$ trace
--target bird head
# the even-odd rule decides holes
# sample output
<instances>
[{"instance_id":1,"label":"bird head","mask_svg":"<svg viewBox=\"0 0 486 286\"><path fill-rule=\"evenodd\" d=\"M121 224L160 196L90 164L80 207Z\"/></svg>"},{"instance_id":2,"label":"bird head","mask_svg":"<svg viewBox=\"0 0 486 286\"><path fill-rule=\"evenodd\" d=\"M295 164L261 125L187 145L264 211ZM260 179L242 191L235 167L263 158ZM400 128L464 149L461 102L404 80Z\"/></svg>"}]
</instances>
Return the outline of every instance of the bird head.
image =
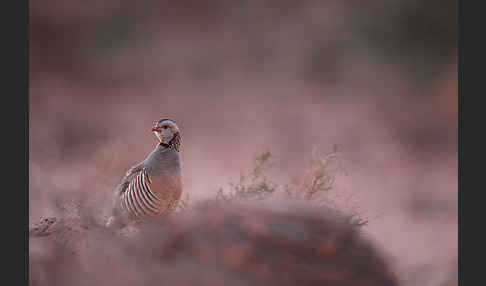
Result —
<instances>
[{"instance_id":1,"label":"bird head","mask_svg":"<svg viewBox=\"0 0 486 286\"><path fill-rule=\"evenodd\" d=\"M176 139L180 139L180 131L178 127L174 121L170 119L163 119L155 122L153 128L152 126L152 131L156 136L159 140L161 144L170 144L170 142Z\"/></svg>"}]
</instances>

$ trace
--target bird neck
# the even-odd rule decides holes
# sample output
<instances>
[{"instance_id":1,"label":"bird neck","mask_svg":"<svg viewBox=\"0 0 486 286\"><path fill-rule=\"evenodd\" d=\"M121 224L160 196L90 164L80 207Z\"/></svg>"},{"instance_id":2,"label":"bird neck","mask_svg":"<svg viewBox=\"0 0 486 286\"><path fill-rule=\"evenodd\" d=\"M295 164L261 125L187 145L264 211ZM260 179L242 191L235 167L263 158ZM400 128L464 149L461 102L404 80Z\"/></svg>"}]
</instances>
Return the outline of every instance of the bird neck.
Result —
<instances>
[{"instance_id":1,"label":"bird neck","mask_svg":"<svg viewBox=\"0 0 486 286\"><path fill-rule=\"evenodd\" d=\"M168 147L158 144L152 152L147 158L145 162L146 167L148 172L154 175L160 174L168 172L180 172L181 167L180 162L179 152L175 148L170 146Z\"/></svg>"},{"instance_id":2,"label":"bird neck","mask_svg":"<svg viewBox=\"0 0 486 286\"><path fill-rule=\"evenodd\" d=\"M181 141L180 137L177 133L168 143L162 142L158 145L162 147L163 148L176 150L174 151L178 152L180 151L180 147Z\"/></svg>"}]
</instances>

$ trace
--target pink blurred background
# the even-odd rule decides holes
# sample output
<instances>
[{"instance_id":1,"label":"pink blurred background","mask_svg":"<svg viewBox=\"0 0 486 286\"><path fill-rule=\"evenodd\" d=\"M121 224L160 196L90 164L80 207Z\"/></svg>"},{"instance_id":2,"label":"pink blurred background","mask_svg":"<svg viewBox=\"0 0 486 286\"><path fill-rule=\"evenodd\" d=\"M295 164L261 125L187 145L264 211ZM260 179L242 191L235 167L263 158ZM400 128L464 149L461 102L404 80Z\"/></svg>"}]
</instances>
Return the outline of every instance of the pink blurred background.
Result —
<instances>
[{"instance_id":1,"label":"pink blurred background","mask_svg":"<svg viewBox=\"0 0 486 286\"><path fill-rule=\"evenodd\" d=\"M157 143L150 129L154 121L166 117L174 119L182 130L183 191L193 200L214 196L217 189L226 186L252 167L254 154L271 150L277 163L271 174L284 181L298 180L308 168L312 147L328 152L334 144L341 144L347 176L338 176L334 192L354 193L354 203L369 221L364 231L391 260L404 285L457 285L457 210L458 179L457 144L458 118L456 36L456 1L270 1L101 1L49 1L30 1L30 221L52 214L56 199L80 199L92 205L102 218L106 216L114 188L128 167L142 160Z\"/></svg>"}]
</instances>

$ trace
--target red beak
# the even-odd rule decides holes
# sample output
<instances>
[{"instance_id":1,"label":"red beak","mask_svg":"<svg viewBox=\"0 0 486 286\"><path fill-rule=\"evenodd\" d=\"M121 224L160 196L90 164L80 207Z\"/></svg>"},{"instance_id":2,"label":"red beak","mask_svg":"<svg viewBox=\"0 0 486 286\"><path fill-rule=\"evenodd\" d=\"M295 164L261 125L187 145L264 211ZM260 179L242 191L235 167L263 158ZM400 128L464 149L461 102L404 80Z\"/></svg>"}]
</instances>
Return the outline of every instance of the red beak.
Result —
<instances>
[{"instance_id":1,"label":"red beak","mask_svg":"<svg viewBox=\"0 0 486 286\"><path fill-rule=\"evenodd\" d=\"M158 128L154 127L152 128L152 132L160 132L162 131Z\"/></svg>"}]
</instances>

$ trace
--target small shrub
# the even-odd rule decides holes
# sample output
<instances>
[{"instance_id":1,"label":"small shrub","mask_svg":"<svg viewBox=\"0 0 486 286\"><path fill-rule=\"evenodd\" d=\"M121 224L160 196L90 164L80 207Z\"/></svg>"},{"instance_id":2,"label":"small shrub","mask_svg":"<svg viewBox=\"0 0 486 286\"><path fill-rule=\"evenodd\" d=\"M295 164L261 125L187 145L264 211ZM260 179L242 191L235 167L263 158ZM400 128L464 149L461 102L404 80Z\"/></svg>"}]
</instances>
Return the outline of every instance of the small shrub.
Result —
<instances>
[{"instance_id":1,"label":"small shrub","mask_svg":"<svg viewBox=\"0 0 486 286\"><path fill-rule=\"evenodd\" d=\"M247 201L268 199L278 195L297 200L303 200L313 205L332 207L339 211L343 212L336 202L338 196L331 198L331 191L334 187L337 175L342 174L347 175L346 169L342 166L341 157L341 151L338 145L334 145L330 152L324 153L314 148L311 155L310 166L300 183L284 183L278 182L267 176L266 171L273 165L272 154L269 150L255 156L254 161L254 167L246 174L241 174L238 182L229 182L229 188L226 189L222 187L217 190L214 199L229 201L238 200ZM351 210L351 213L347 215L353 223L357 225L363 225L367 223L355 210ZM189 196L186 197L179 205L179 210L186 210L190 208Z\"/></svg>"}]
</instances>

